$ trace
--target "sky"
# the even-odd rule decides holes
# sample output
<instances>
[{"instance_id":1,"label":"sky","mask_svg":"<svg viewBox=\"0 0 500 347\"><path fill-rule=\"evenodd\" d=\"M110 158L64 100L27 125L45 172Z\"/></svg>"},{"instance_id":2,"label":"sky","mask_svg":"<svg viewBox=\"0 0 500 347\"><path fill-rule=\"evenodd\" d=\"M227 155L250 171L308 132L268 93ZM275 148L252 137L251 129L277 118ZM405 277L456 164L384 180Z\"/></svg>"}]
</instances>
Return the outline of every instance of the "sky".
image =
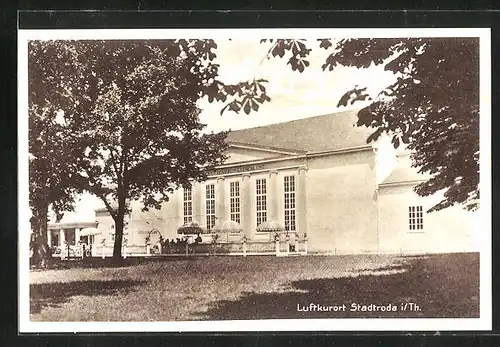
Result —
<instances>
[{"instance_id":1,"label":"sky","mask_svg":"<svg viewBox=\"0 0 500 347\"><path fill-rule=\"evenodd\" d=\"M336 107L339 100L344 93L357 85L368 88L368 92L375 95L385 87L392 83L395 77L389 72L383 70L382 66L365 69L338 67L331 71L322 71L321 66L330 52L320 48L317 41L311 41L306 44L313 49L309 57L310 65L304 72L292 71L286 57L266 59L267 53L272 44L268 42L261 44L258 39L248 39L244 40L217 40L217 63L220 64L219 77L224 83L236 83L253 79L263 78L269 81L266 88L271 101L261 106L258 112L253 112L248 115L242 112L238 114L227 111L221 116L220 111L225 103L209 103L206 97L198 102L199 106L202 110L200 121L207 125L207 131L234 130L265 125L326 114L343 110ZM80 221L95 221L94 209L103 206L99 199L85 193L76 203L75 212L66 213L61 222ZM357 103L353 107L361 107Z\"/></svg>"},{"instance_id":2,"label":"sky","mask_svg":"<svg viewBox=\"0 0 500 347\"><path fill-rule=\"evenodd\" d=\"M286 57L266 59L267 53L272 44L268 42L262 44L257 40L222 40L217 42L217 59L220 66L219 71L221 80L227 83L236 83L255 78L263 78L269 81L266 88L272 101L261 106L258 112L252 112L249 116L243 113L225 112L221 117L220 112L224 103L210 103L205 99L198 103L203 110L200 119L211 130L217 131L230 129L234 130L270 124L335 112L338 101L344 93L357 85L368 87L368 92L377 93L392 82L394 78L391 72L384 71L382 66L365 69L338 67L331 71L322 71L321 66L330 52L320 48L317 41L308 41L308 47L313 48L309 57L310 65L304 72L292 71Z\"/></svg>"}]
</instances>

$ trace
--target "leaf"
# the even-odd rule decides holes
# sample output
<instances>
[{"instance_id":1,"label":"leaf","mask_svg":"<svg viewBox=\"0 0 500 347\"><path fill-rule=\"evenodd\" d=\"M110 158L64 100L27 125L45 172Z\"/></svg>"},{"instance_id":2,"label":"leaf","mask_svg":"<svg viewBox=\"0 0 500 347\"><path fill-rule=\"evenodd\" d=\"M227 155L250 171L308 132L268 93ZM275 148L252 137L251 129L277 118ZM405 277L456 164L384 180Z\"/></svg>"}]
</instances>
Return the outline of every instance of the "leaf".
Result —
<instances>
[{"instance_id":1,"label":"leaf","mask_svg":"<svg viewBox=\"0 0 500 347\"><path fill-rule=\"evenodd\" d=\"M221 109L220 114L222 116L225 110L229 107L230 107L231 104L228 104L226 105Z\"/></svg>"},{"instance_id":2,"label":"leaf","mask_svg":"<svg viewBox=\"0 0 500 347\"><path fill-rule=\"evenodd\" d=\"M398 137L394 136L392 139L392 141L391 141L395 149L397 149L399 147L400 143L400 141Z\"/></svg>"},{"instance_id":3,"label":"leaf","mask_svg":"<svg viewBox=\"0 0 500 347\"><path fill-rule=\"evenodd\" d=\"M325 50L329 48L333 45L330 39L318 39L319 42L320 40L320 48L326 49Z\"/></svg>"},{"instance_id":4,"label":"leaf","mask_svg":"<svg viewBox=\"0 0 500 347\"><path fill-rule=\"evenodd\" d=\"M337 107L346 106L347 106L348 103L352 104L357 101L361 101L369 99L369 95L366 93L367 87L362 88L356 87L348 91L342 96L337 105Z\"/></svg>"},{"instance_id":5,"label":"leaf","mask_svg":"<svg viewBox=\"0 0 500 347\"><path fill-rule=\"evenodd\" d=\"M237 113L239 112L241 108L241 104L235 100L236 101L231 102L229 105L229 110Z\"/></svg>"},{"instance_id":6,"label":"leaf","mask_svg":"<svg viewBox=\"0 0 500 347\"><path fill-rule=\"evenodd\" d=\"M283 57L285 53L285 49L283 44L282 43L278 41L271 51L271 53L274 57L278 56L281 58Z\"/></svg>"},{"instance_id":7,"label":"leaf","mask_svg":"<svg viewBox=\"0 0 500 347\"><path fill-rule=\"evenodd\" d=\"M377 128L373 133L369 135L366 141L368 143L370 143L377 140L379 138L383 131L383 128Z\"/></svg>"},{"instance_id":8,"label":"leaf","mask_svg":"<svg viewBox=\"0 0 500 347\"><path fill-rule=\"evenodd\" d=\"M251 106L254 111L258 111L259 107L258 103L253 101L251 101Z\"/></svg>"},{"instance_id":9,"label":"leaf","mask_svg":"<svg viewBox=\"0 0 500 347\"><path fill-rule=\"evenodd\" d=\"M304 65L302 61L299 61L297 64L297 69L300 70L298 71L302 73L304 70Z\"/></svg>"},{"instance_id":10,"label":"leaf","mask_svg":"<svg viewBox=\"0 0 500 347\"><path fill-rule=\"evenodd\" d=\"M248 114L249 114L251 110L251 107L250 102L252 102L248 99L246 99L244 103L244 107L243 108L245 113Z\"/></svg>"}]
</instances>

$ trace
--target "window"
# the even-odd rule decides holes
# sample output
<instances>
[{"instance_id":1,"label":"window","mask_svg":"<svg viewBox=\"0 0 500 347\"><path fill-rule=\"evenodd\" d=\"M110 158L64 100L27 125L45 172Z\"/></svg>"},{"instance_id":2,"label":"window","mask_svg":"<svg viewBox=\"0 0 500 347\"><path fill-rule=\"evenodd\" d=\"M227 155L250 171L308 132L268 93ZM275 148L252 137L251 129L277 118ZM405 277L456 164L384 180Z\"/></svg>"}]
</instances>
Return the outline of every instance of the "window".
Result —
<instances>
[{"instance_id":1,"label":"window","mask_svg":"<svg viewBox=\"0 0 500 347\"><path fill-rule=\"evenodd\" d=\"M295 176L284 176L284 211L285 231L295 231L296 229L295 191Z\"/></svg>"},{"instance_id":2,"label":"window","mask_svg":"<svg viewBox=\"0 0 500 347\"><path fill-rule=\"evenodd\" d=\"M240 188L239 183L240 182L236 181L234 182L230 182L230 219L233 221L237 222L239 224L241 223L240 204Z\"/></svg>"},{"instance_id":3,"label":"window","mask_svg":"<svg viewBox=\"0 0 500 347\"><path fill-rule=\"evenodd\" d=\"M114 232L110 234L110 238L113 243L115 240L115 233Z\"/></svg>"},{"instance_id":4,"label":"window","mask_svg":"<svg viewBox=\"0 0 500 347\"><path fill-rule=\"evenodd\" d=\"M193 218L192 199L192 189L184 189L183 196L183 223L186 224L191 223Z\"/></svg>"},{"instance_id":5,"label":"window","mask_svg":"<svg viewBox=\"0 0 500 347\"><path fill-rule=\"evenodd\" d=\"M423 210L422 206L410 206L409 209L409 230L423 230Z\"/></svg>"},{"instance_id":6,"label":"window","mask_svg":"<svg viewBox=\"0 0 500 347\"><path fill-rule=\"evenodd\" d=\"M206 220L207 230L209 230L213 228L215 224L215 185L213 184L209 184L207 185L206 186Z\"/></svg>"},{"instance_id":7,"label":"window","mask_svg":"<svg viewBox=\"0 0 500 347\"><path fill-rule=\"evenodd\" d=\"M258 226L267 220L267 195L266 197L267 192L266 179L257 179L256 182L256 221Z\"/></svg>"}]
</instances>

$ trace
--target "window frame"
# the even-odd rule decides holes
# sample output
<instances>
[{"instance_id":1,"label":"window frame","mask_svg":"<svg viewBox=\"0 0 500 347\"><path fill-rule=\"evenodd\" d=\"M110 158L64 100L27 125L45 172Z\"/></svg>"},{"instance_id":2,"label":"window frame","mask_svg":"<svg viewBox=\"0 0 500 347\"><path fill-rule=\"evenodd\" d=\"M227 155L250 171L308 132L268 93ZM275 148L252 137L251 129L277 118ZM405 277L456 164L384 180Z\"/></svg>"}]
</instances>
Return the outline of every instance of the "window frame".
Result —
<instances>
[{"instance_id":1,"label":"window frame","mask_svg":"<svg viewBox=\"0 0 500 347\"><path fill-rule=\"evenodd\" d=\"M183 225L194 222L193 221L193 189L191 188L183 188Z\"/></svg>"},{"instance_id":2,"label":"window frame","mask_svg":"<svg viewBox=\"0 0 500 347\"><path fill-rule=\"evenodd\" d=\"M409 233L425 233L424 222L424 214L423 205L409 205L408 210L407 229Z\"/></svg>"},{"instance_id":3,"label":"window frame","mask_svg":"<svg viewBox=\"0 0 500 347\"><path fill-rule=\"evenodd\" d=\"M264 231L259 231L257 228L268 220L268 181L267 177L256 177L255 182L254 190L255 202L255 213L254 218L256 225L255 225L257 232L266 232ZM262 182L264 182L264 192L262 193L263 189L262 188ZM259 218L261 222L259 224ZM262 218L264 215L264 219Z\"/></svg>"},{"instance_id":4,"label":"window frame","mask_svg":"<svg viewBox=\"0 0 500 347\"><path fill-rule=\"evenodd\" d=\"M216 223L216 187L215 183L209 183L205 185L205 217L206 227L207 231L211 231L214 227ZM210 188L210 194L208 193Z\"/></svg>"},{"instance_id":5,"label":"window frame","mask_svg":"<svg viewBox=\"0 0 500 347\"><path fill-rule=\"evenodd\" d=\"M297 231L297 182L296 175L291 174L283 176L283 223L285 232L290 233L298 232Z\"/></svg>"},{"instance_id":6,"label":"window frame","mask_svg":"<svg viewBox=\"0 0 500 347\"><path fill-rule=\"evenodd\" d=\"M241 186L239 180L234 180L229 182L229 212L230 220L237 222L241 227Z\"/></svg>"}]
</instances>

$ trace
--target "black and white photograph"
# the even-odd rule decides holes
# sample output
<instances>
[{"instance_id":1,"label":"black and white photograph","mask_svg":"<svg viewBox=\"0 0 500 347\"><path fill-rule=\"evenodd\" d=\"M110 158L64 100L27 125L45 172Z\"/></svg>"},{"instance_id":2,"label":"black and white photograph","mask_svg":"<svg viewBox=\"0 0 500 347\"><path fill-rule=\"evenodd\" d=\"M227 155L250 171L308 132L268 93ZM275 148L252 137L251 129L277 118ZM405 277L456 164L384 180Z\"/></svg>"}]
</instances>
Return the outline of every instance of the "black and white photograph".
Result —
<instances>
[{"instance_id":1,"label":"black and white photograph","mask_svg":"<svg viewBox=\"0 0 500 347\"><path fill-rule=\"evenodd\" d=\"M361 29L19 30L19 316L21 332L93 331L240 331L491 330L491 319L490 34L488 29L398 29Z\"/></svg>"}]
</instances>

